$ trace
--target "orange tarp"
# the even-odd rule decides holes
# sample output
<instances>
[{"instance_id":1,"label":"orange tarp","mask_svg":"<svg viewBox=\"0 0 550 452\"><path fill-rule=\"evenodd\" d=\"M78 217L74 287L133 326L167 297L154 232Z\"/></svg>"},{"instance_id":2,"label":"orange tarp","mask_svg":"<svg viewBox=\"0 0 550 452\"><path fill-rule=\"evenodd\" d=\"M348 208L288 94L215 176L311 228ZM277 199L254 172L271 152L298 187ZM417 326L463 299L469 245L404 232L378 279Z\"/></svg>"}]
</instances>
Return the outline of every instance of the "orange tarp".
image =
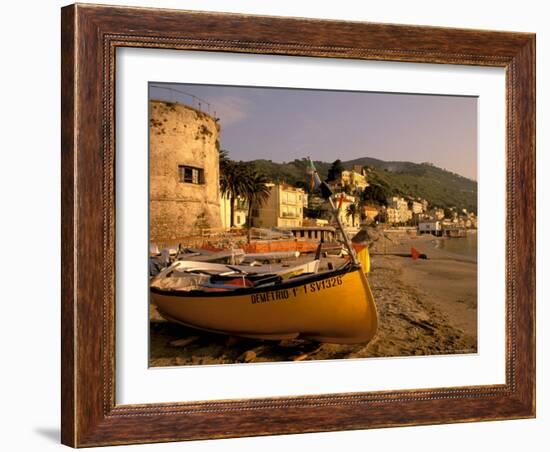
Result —
<instances>
[{"instance_id":1,"label":"orange tarp","mask_svg":"<svg viewBox=\"0 0 550 452\"><path fill-rule=\"evenodd\" d=\"M318 245L316 242L288 240L284 240L282 241L265 241L253 242L243 246L245 253L261 253L272 252L295 251L302 253L314 252Z\"/></svg>"}]
</instances>

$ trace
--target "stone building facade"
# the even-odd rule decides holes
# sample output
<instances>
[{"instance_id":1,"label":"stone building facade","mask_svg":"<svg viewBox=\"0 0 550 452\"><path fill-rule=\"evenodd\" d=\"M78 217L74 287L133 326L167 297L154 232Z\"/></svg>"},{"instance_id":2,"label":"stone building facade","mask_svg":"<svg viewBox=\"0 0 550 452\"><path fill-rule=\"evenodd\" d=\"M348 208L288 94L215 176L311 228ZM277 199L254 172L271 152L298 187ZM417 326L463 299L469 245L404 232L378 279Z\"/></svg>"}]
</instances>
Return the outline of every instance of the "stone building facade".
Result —
<instances>
[{"instance_id":1,"label":"stone building facade","mask_svg":"<svg viewBox=\"0 0 550 452\"><path fill-rule=\"evenodd\" d=\"M216 120L203 112L182 104L151 100L149 104L149 139L150 143L149 166L150 201L149 206L150 222L150 240L164 242L198 234L204 229L221 227L219 184L219 126Z\"/></svg>"}]
</instances>

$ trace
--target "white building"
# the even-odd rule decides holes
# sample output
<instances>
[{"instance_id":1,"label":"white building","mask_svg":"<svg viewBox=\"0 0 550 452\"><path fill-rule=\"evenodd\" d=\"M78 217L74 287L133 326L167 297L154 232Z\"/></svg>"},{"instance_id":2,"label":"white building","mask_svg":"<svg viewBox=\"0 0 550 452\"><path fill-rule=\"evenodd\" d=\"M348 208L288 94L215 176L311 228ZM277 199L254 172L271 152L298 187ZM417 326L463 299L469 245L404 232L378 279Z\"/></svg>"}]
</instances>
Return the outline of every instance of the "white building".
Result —
<instances>
[{"instance_id":1,"label":"white building","mask_svg":"<svg viewBox=\"0 0 550 452\"><path fill-rule=\"evenodd\" d=\"M246 200L240 197L238 197L235 201L233 212L233 227L240 228L244 227L247 223L248 209L248 204ZM222 227L226 230L230 229L231 225L231 203L229 195L222 195L220 199L220 208Z\"/></svg>"},{"instance_id":2,"label":"white building","mask_svg":"<svg viewBox=\"0 0 550 452\"><path fill-rule=\"evenodd\" d=\"M418 232L422 234L429 233L433 234L434 235L441 235L442 231L442 225L441 221L437 220L428 220L426 221L420 221L418 225Z\"/></svg>"}]
</instances>

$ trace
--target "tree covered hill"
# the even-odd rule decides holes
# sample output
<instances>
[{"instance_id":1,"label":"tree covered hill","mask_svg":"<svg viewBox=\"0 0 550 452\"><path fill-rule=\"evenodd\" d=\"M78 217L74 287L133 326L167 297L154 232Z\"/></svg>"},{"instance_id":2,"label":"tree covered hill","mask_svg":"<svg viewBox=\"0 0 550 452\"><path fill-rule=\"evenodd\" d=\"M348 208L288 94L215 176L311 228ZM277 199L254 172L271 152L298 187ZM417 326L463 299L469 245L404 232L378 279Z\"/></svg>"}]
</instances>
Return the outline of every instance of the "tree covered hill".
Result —
<instances>
[{"instance_id":1,"label":"tree covered hill","mask_svg":"<svg viewBox=\"0 0 550 452\"><path fill-rule=\"evenodd\" d=\"M425 198L431 206L465 208L469 211L477 212L477 182L457 174L435 166L430 163L419 163L392 161L384 161L367 157L342 162L343 168L350 169L357 165L367 168L369 184L382 186L388 195L397 195L413 198ZM310 187L310 179L307 172L309 164L306 159L297 159L291 162L278 163L264 159L253 161L258 171L262 173L275 182L283 182L302 187L308 191ZM326 178L332 162L313 161L322 179Z\"/></svg>"}]
</instances>

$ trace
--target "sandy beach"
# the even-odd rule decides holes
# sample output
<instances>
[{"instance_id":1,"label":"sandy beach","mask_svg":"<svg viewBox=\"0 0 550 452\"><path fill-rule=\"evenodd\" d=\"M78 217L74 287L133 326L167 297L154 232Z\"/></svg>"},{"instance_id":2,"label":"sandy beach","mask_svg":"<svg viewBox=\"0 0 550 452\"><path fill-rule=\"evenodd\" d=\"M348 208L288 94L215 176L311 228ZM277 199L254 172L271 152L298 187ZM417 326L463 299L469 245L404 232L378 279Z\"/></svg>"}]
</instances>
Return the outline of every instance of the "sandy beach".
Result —
<instances>
[{"instance_id":1,"label":"sandy beach","mask_svg":"<svg viewBox=\"0 0 550 452\"><path fill-rule=\"evenodd\" d=\"M202 332L163 321L151 306L151 322L150 367L164 366L332 359L475 353L477 349L477 264L475 259L447 252L436 248L437 240L457 240L453 239L437 239L429 235L420 236L395 233L381 234L374 231L371 235L370 244L372 268L368 276L379 313L379 328L375 338L367 344L342 345L336 344L321 344L305 340L267 341L238 338ZM429 258L413 260L409 255L412 246Z\"/></svg>"}]
</instances>

